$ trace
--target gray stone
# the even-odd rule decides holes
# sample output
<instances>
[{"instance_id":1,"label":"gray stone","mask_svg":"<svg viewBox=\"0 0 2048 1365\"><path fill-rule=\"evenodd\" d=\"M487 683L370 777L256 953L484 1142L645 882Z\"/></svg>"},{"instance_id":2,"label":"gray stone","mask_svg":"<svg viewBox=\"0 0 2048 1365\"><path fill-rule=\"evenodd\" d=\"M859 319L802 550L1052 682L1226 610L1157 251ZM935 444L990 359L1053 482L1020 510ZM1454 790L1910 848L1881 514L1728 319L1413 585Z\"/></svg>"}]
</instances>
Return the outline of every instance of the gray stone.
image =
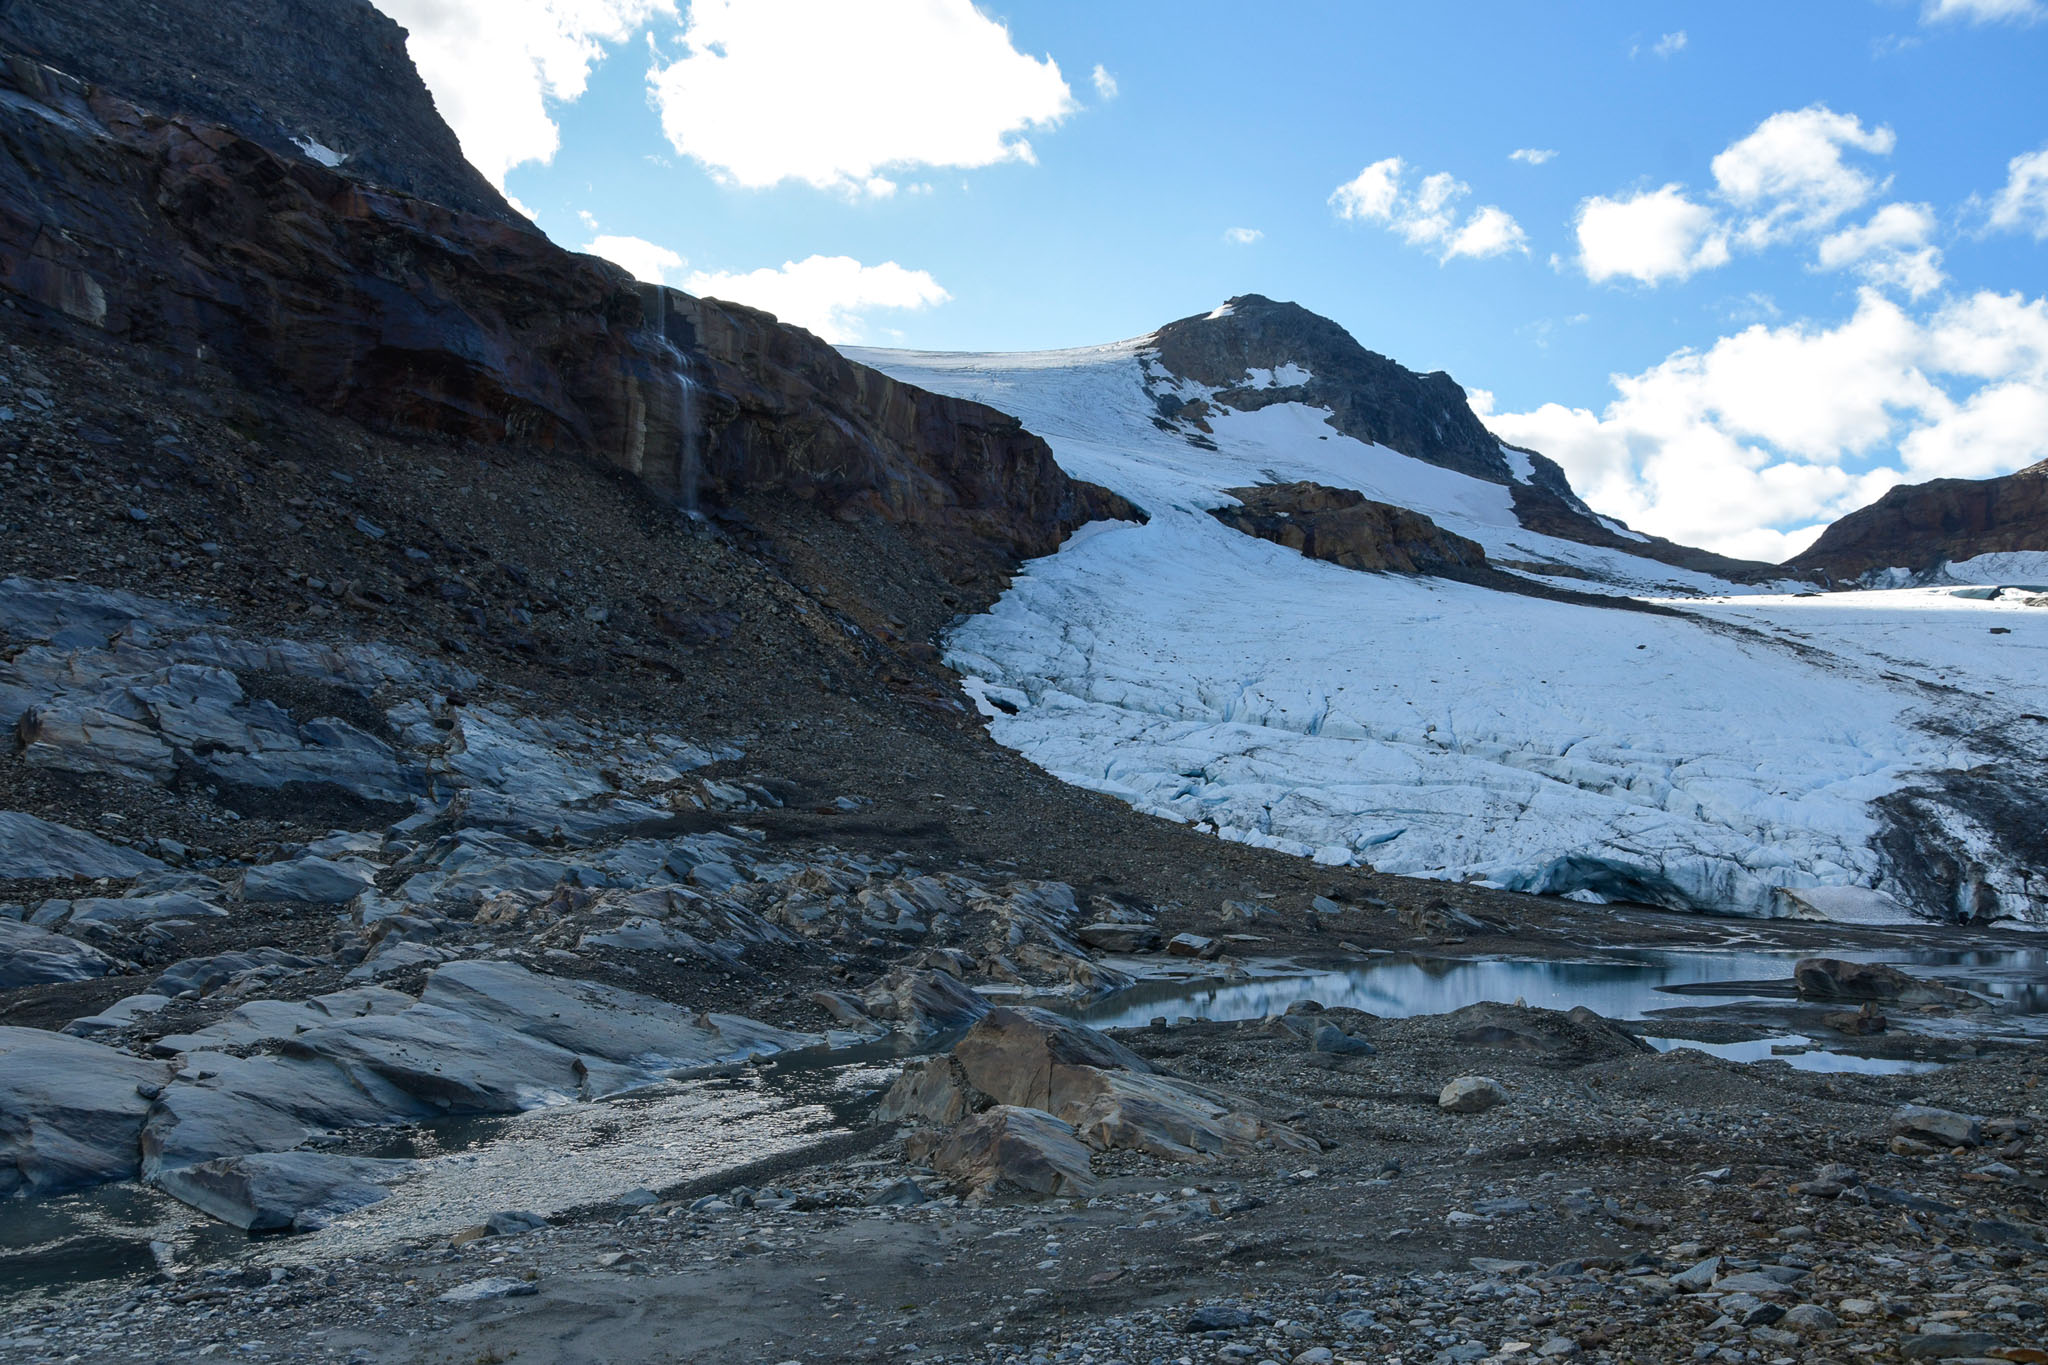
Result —
<instances>
[{"instance_id":1,"label":"gray stone","mask_svg":"<svg viewBox=\"0 0 2048 1365\"><path fill-rule=\"evenodd\" d=\"M863 1202L868 1207L910 1207L928 1202L929 1195L912 1180L906 1178L898 1180L887 1186L870 1194Z\"/></svg>"},{"instance_id":2,"label":"gray stone","mask_svg":"<svg viewBox=\"0 0 2048 1365\"><path fill-rule=\"evenodd\" d=\"M1506 1101L1508 1097L1505 1088L1496 1080L1479 1076L1463 1076L1448 1082L1439 1094L1439 1107L1448 1112L1460 1114L1472 1114L1482 1112Z\"/></svg>"},{"instance_id":3,"label":"gray stone","mask_svg":"<svg viewBox=\"0 0 2048 1365\"><path fill-rule=\"evenodd\" d=\"M1962 1146L1973 1147L1981 1143L1982 1120L1976 1117L1920 1105L1905 1105L1896 1110L1890 1118L1891 1133L1940 1143L1950 1147Z\"/></svg>"},{"instance_id":4,"label":"gray stone","mask_svg":"<svg viewBox=\"0 0 2048 1365\"><path fill-rule=\"evenodd\" d=\"M501 1236L518 1235L547 1227L547 1220L536 1212L517 1210L508 1210L495 1213L484 1224L492 1235Z\"/></svg>"},{"instance_id":5,"label":"gray stone","mask_svg":"<svg viewBox=\"0 0 2048 1365\"><path fill-rule=\"evenodd\" d=\"M72 938L11 919L0 918L0 990L29 986L92 979L105 976L115 964L97 949Z\"/></svg>"},{"instance_id":6,"label":"gray stone","mask_svg":"<svg viewBox=\"0 0 2048 1365\"><path fill-rule=\"evenodd\" d=\"M1701 1292L1711 1287L1722 1263L1722 1257L1714 1256L1700 1261L1686 1270L1672 1277L1670 1282L1674 1288L1682 1292L1693 1293Z\"/></svg>"},{"instance_id":7,"label":"gray stone","mask_svg":"<svg viewBox=\"0 0 2048 1365\"><path fill-rule=\"evenodd\" d=\"M1581 1352L1577 1341L1567 1337L1555 1336L1546 1340L1538 1347L1537 1354L1542 1358L1561 1359L1577 1356Z\"/></svg>"},{"instance_id":8,"label":"gray stone","mask_svg":"<svg viewBox=\"0 0 2048 1365\"><path fill-rule=\"evenodd\" d=\"M72 1036L87 1037L93 1034L127 1027L134 1023L139 1015L154 1013L170 1003L170 997L152 993L142 993L124 997L97 1014L73 1019L61 1031Z\"/></svg>"},{"instance_id":9,"label":"gray stone","mask_svg":"<svg viewBox=\"0 0 2048 1365\"><path fill-rule=\"evenodd\" d=\"M1184 1331L1191 1333L1237 1330L1251 1326L1254 1320L1250 1312L1236 1305L1212 1304L1197 1308L1184 1323Z\"/></svg>"},{"instance_id":10,"label":"gray stone","mask_svg":"<svg viewBox=\"0 0 2048 1365\"><path fill-rule=\"evenodd\" d=\"M315 855L306 855L295 859L250 868L243 878L242 898L251 902L302 902L316 904L343 904L375 886L374 873L365 867L348 865Z\"/></svg>"},{"instance_id":11,"label":"gray stone","mask_svg":"<svg viewBox=\"0 0 2048 1365\"><path fill-rule=\"evenodd\" d=\"M141 1132L142 1174L149 1179L176 1168L228 1157L293 1150L309 1138L328 1131L415 1120L436 1114L437 1109L370 1075L354 1075L321 1058L260 1055L242 1059L225 1053L188 1052L180 1078L160 1090ZM186 1078L204 1072L204 1082Z\"/></svg>"},{"instance_id":12,"label":"gray stone","mask_svg":"<svg viewBox=\"0 0 2048 1365\"><path fill-rule=\"evenodd\" d=\"M1783 1294L1789 1292L1788 1282L1762 1271L1751 1271L1723 1277L1716 1283L1715 1288L1725 1294Z\"/></svg>"},{"instance_id":13,"label":"gray stone","mask_svg":"<svg viewBox=\"0 0 2048 1365\"><path fill-rule=\"evenodd\" d=\"M1314 1034L1312 1046L1314 1051L1344 1056L1375 1056L1378 1048L1366 1040L1347 1034L1334 1025L1325 1025L1318 1028Z\"/></svg>"},{"instance_id":14,"label":"gray stone","mask_svg":"<svg viewBox=\"0 0 2048 1365\"><path fill-rule=\"evenodd\" d=\"M1177 934L1167 942L1166 950L1170 955L1183 957L1212 958L1218 955L1219 946L1213 939L1190 933Z\"/></svg>"},{"instance_id":15,"label":"gray stone","mask_svg":"<svg viewBox=\"0 0 2048 1365\"><path fill-rule=\"evenodd\" d=\"M15 1194L46 1195L135 1176L139 1162L139 1138L149 1103L137 1087L155 1090L169 1080L169 1069L82 1039L37 1029L0 1027L0 1198Z\"/></svg>"},{"instance_id":16,"label":"gray stone","mask_svg":"<svg viewBox=\"0 0 2048 1365\"><path fill-rule=\"evenodd\" d=\"M88 898L72 900L64 925L69 932L85 932L123 928L171 919L225 918L228 912L206 900L185 892L170 892L115 898Z\"/></svg>"},{"instance_id":17,"label":"gray stone","mask_svg":"<svg viewBox=\"0 0 2048 1365\"><path fill-rule=\"evenodd\" d=\"M307 969L316 965L315 961L275 948L264 947L250 950L179 960L163 970L150 985L153 992L175 997L189 990L204 996L248 973L272 967L293 971Z\"/></svg>"},{"instance_id":18,"label":"gray stone","mask_svg":"<svg viewBox=\"0 0 2048 1365\"><path fill-rule=\"evenodd\" d=\"M415 1163L296 1152L230 1157L164 1171L153 1182L180 1201L219 1220L253 1232L316 1230L334 1217L386 1198L389 1186L411 1175Z\"/></svg>"},{"instance_id":19,"label":"gray stone","mask_svg":"<svg viewBox=\"0 0 2048 1365\"><path fill-rule=\"evenodd\" d=\"M0 879L130 878L161 870L164 865L158 860L87 833L19 812L0 812Z\"/></svg>"},{"instance_id":20,"label":"gray stone","mask_svg":"<svg viewBox=\"0 0 2048 1365\"><path fill-rule=\"evenodd\" d=\"M537 1294L537 1286L533 1281L503 1276L497 1276L472 1281L440 1294L435 1301L450 1304L469 1304Z\"/></svg>"},{"instance_id":21,"label":"gray stone","mask_svg":"<svg viewBox=\"0 0 2048 1365\"><path fill-rule=\"evenodd\" d=\"M1834 1313L1816 1304L1800 1304L1788 1310L1782 1322L1785 1327L1800 1331L1829 1331L1839 1327L1839 1321Z\"/></svg>"},{"instance_id":22,"label":"gray stone","mask_svg":"<svg viewBox=\"0 0 2048 1365\"><path fill-rule=\"evenodd\" d=\"M1099 922L1085 925L1075 931L1075 937L1082 943L1101 952L1128 953L1156 951L1161 945L1161 937L1158 931L1149 925L1141 924Z\"/></svg>"}]
</instances>

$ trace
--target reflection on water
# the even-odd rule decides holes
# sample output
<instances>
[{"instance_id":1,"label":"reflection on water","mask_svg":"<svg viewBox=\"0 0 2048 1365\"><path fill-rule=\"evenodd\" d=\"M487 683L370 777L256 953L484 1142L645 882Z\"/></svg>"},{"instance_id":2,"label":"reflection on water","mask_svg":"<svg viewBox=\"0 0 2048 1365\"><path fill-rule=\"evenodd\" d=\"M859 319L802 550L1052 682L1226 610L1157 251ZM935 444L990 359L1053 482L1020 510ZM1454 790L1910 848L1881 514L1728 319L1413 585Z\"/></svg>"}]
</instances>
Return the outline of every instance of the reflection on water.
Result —
<instances>
[{"instance_id":1,"label":"reflection on water","mask_svg":"<svg viewBox=\"0 0 2048 1365\"><path fill-rule=\"evenodd\" d=\"M1940 1063L1906 1059L1878 1058L1820 1050L1812 1039L1799 1035L1788 1035L1741 1042L1712 1043L1644 1035L1643 1040L1662 1052L1683 1048L1698 1050L1720 1058L1744 1063L1768 1060L1784 1061L1795 1069L1819 1072L1849 1072L1865 1074L1919 1074L1939 1069Z\"/></svg>"},{"instance_id":2,"label":"reflection on water","mask_svg":"<svg viewBox=\"0 0 2048 1365\"><path fill-rule=\"evenodd\" d=\"M1305 999L1393 1018L1440 1013L1487 1001L1565 1010L1582 1005L1612 1019L1639 1019L1663 1009L1786 997L1793 965L1808 952L1630 950L1609 953L1594 961L1542 961L1438 959L1394 955L1372 958L1348 969L1275 976L1230 984L1209 980L1151 981L1078 1012L1077 1016L1095 1027L1140 1027L1156 1016L1189 1015L1223 1021L1264 1017ZM1888 962L1926 978L1956 979L1980 994L1999 997L2020 1013L2048 1014L2048 950L1843 953L1846 959Z\"/></svg>"}]
</instances>

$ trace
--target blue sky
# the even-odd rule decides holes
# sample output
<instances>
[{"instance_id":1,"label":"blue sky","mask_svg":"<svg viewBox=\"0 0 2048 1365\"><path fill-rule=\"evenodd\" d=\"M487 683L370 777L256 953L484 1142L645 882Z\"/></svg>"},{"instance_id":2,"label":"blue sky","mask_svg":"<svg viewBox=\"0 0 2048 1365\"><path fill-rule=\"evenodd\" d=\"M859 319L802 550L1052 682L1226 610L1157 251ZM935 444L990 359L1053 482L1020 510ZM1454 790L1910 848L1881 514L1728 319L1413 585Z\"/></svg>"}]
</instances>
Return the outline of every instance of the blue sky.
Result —
<instances>
[{"instance_id":1,"label":"blue sky","mask_svg":"<svg viewBox=\"0 0 2048 1365\"><path fill-rule=\"evenodd\" d=\"M1898 479L2000 473L2048 455L2048 6L2037 0L1803 0L1798 4L1164 4L907 0L379 0L413 31L412 53L471 155L550 235L684 287L759 303L842 341L936 349L1035 349L1127 338L1245 291L1300 301L1411 368L1450 370L1506 436L1556 455L1599 508L1675 538L1775 559Z\"/></svg>"}]
</instances>

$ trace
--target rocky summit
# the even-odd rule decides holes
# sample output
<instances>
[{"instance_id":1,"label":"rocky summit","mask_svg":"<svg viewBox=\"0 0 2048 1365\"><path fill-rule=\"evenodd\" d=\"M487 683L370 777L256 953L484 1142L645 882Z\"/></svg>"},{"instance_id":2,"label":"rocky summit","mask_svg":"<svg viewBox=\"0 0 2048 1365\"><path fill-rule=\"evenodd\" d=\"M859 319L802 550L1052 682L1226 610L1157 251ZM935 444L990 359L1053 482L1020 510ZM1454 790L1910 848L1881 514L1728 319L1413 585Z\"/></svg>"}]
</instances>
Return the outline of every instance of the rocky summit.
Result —
<instances>
[{"instance_id":1,"label":"rocky summit","mask_svg":"<svg viewBox=\"0 0 2048 1365\"><path fill-rule=\"evenodd\" d=\"M2027 586L2026 472L1987 492L1898 490L1781 568L1659 542L1592 510L1553 461L1495 438L1449 375L1412 373L1305 308L1247 294L1125 344L991 357L838 347L758 310L649 283L548 240L461 153L390 19L364 2L0 3L0 1361L995 1361L1005 1364L2048 1361L2042 723L2048 589ZM1870 567L1904 569L1911 584L1822 594Z\"/></svg>"}]
</instances>

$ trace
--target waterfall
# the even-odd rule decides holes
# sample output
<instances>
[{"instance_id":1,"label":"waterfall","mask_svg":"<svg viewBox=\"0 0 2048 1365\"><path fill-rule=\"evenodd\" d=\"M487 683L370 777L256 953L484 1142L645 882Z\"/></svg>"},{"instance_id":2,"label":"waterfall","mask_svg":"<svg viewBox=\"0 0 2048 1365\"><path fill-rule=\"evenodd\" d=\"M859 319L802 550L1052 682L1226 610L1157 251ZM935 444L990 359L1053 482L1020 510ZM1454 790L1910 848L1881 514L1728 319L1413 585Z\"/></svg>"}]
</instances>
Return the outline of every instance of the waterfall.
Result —
<instances>
[{"instance_id":1,"label":"waterfall","mask_svg":"<svg viewBox=\"0 0 2048 1365\"><path fill-rule=\"evenodd\" d=\"M687 371L687 359L679 356L682 362L674 373L678 382L678 423L679 427L677 479L678 494L684 513L693 518L700 518L699 499L701 425L699 415L699 387Z\"/></svg>"}]
</instances>

